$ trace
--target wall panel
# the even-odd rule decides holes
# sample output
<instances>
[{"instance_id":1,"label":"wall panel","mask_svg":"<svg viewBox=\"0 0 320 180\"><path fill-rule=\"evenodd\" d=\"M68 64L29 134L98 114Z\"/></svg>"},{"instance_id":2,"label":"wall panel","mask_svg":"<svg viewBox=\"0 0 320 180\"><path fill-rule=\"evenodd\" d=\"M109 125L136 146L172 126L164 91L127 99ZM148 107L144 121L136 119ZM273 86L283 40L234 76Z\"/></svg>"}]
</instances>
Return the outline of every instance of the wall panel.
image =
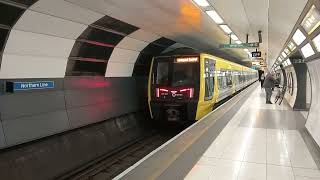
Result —
<instances>
[{"instance_id":1,"label":"wall panel","mask_svg":"<svg viewBox=\"0 0 320 180\"><path fill-rule=\"evenodd\" d=\"M68 59L56 57L48 57L20 55L4 54L2 60L2 62L0 74L0 78L4 79L27 78L55 78L64 77L66 64Z\"/></svg>"},{"instance_id":2,"label":"wall panel","mask_svg":"<svg viewBox=\"0 0 320 180\"><path fill-rule=\"evenodd\" d=\"M320 60L314 60L316 61L308 62L307 65L310 73L312 88L312 100L308 118L306 123L306 127L312 136L319 146L320 146L320 130L319 132L320 122L319 116L320 112L320 96L319 92L320 86L320 74L319 70L320 66Z\"/></svg>"},{"instance_id":3,"label":"wall panel","mask_svg":"<svg viewBox=\"0 0 320 180\"><path fill-rule=\"evenodd\" d=\"M119 48L114 48L113 52L109 60L109 62L114 62L134 64L136 60L139 55L140 52L129 50L127 50Z\"/></svg>"},{"instance_id":4,"label":"wall panel","mask_svg":"<svg viewBox=\"0 0 320 180\"><path fill-rule=\"evenodd\" d=\"M117 46L117 48L126 49L128 50L139 51L143 50L148 44L147 42L140 40L135 39L128 36L126 36L122 41L121 40Z\"/></svg>"},{"instance_id":5,"label":"wall panel","mask_svg":"<svg viewBox=\"0 0 320 180\"><path fill-rule=\"evenodd\" d=\"M17 144L32 140L37 139L58 133L69 129L69 123L67 118L67 114L65 110L56 111L39 114L38 115L26 116L14 119L7 120L5 119L2 120L3 128L7 141L7 145L11 146Z\"/></svg>"},{"instance_id":6,"label":"wall panel","mask_svg":"<svg viewBox=\"0 0 320 180\"><path fill-rule=\"evenodd\" d=\"M296 100L297 92L297 79L295 71L293 67L289 67L291 68L286 68L285 71L287 74L289 73L292 73L292 80L293 82L292 93L293 94L289 93L289 89L287 87L287 90L285 94L285 97L291 107L293 108L294 105ZM287 80L287 84L288 86L289 79ZM288 78L290 77L287 75L287 79Z\"/></svg>"},{"instance_id":7,"label":"wall panel","mask_svg":"<svg viewBox=\"0 0 320 180\"><path fill-rule=\"evenodd\" d=\"M14 27L14 29L19 30L30 32L50 35L69 39L77 39L77 38L87 27L87 25L82 24L73 22L68 20L66 20L49 15L44 14L29 10L27 10L24 14L19 20Z\"/></svg>"},{"instance_id":8,"label":"wall panel","mask_svg":"<svg viewBox=\"0 0 320 180\"><path fill-rule=\"evenodd\" d=\"M68 20L80 23L87 25L91 24L97 20L103 17L104 15L79 6L68 2L64 0L53 0L55 1L49 0L40 0L32 6L29 8L32 10L46 14L53 15L53 16L62 18Z\"/></svg>"},{"instance_id":9,"label":"wall panel","mask_svg":"<svg viewBox=\"0 0 320 180\"><path fill-rule=\"evenodd\" d=\"M5 53L21 55L41 56L46 57L68 57L71 51L73 45L75 41L73 40L40 34L16 30L12 30L11 32L5 48Z\"/></svg>"},{"instance_id":10,"label":"wall panel","mask_svg":"<svg viewBox=\"0 0 320 180\"><path fill-rule=\"evenodd\" d=\"M133 68L134 68L134 64L124 63L113 62L109 62L107 67L106 76L107 77L128 77L132 76Z\"/></svg>"}]
</instances>

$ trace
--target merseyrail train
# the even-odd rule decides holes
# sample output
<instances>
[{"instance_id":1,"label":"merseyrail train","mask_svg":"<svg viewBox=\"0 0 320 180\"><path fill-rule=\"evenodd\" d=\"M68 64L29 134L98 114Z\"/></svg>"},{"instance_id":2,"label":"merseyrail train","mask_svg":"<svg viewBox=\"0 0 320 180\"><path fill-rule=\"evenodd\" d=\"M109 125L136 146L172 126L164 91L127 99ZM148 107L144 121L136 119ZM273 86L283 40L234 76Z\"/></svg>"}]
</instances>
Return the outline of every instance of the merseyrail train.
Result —
<instances>
[{"instance_id":1,"label":"merseyrail train","mask_svg":"<svg viewBox=\"0 0 320 180\"><path fill-rule=\"evenodd\" d=\"M218 102L244 88L258 79L258 72L250 68L228 61L224 59L207 54L198 52L188 48L181 48L153 58L150 69L148 84L148 102L151 117L158 122L174 122L183 123L192 122L200 119L213 110L213 106Z\"/></svg>"}]
</instances>

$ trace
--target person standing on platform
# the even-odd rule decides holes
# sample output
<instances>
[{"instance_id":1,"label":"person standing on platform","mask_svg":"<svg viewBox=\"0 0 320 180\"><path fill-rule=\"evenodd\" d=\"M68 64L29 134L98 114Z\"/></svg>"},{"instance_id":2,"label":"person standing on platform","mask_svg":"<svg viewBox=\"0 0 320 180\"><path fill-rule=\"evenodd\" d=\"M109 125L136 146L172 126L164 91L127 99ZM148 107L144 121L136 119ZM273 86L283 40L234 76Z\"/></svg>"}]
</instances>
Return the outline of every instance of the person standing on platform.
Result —
<instances>
[{"instance_id":1,"label":"person standing on platform","mask_svg":"<svg viewBox=\"0 0 320 180\"><path fill-rule=\"evenodd\" d=\"M261 88L262 90L264 82L265 78L264 73L262 73L260 78Z\"/></svg>"},{"instance_id":2,"label":"person standing on platform","mask_svg":"<svg viewBox=\"0 0 320 180\"><path fill-rule=\"evenodd\" d=\"M263 85L264 89L265 87L266 95L266 104L272 104L271 99L273 89L275 86L276 81L271 73L268 73L266 77L265 78Z\"/></svg>"}]
</instances>

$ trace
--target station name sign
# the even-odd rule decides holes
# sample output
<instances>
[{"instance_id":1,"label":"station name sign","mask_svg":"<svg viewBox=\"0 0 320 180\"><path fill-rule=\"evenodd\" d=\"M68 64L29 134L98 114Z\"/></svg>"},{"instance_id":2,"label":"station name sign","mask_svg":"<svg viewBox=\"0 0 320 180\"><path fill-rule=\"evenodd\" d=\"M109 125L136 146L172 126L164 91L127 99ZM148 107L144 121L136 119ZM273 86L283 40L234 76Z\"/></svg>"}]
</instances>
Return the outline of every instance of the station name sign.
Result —
<instances>
[{"instance_id":1,"label":"station name sign","mask_svg":"<svg viewBox=\"0 0 320 180\"><path fill-rule=\"evenodd\" d=\"M259 42L255 42L253 43L249 43L233 44L221 44L220 43L219 48L225 49L240 48L240 49L243 48L241 49L250 48L258 48L259 46Z\"/></svg>"},{"instance_id":2,"label":"station name sign","mask_svg":"<svg viewBox=\"0 0 320 180\"><path fill-rule=\"evenodd\" d=\"M53 89L55 86L54 81L36 81L32 82L6 82L6 91L8 92L23 91L32 90L49 89Z\"/></svg>"}]
</instances>

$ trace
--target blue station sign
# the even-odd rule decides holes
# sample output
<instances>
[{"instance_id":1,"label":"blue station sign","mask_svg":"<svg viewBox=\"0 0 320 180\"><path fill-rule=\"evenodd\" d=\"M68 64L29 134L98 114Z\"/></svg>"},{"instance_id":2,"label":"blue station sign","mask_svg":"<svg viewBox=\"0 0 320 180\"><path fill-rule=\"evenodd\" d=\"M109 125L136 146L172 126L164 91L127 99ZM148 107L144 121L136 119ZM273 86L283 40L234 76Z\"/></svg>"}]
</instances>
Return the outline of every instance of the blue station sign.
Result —
<instances>
[{"instance_id":1,"label":"blue station sign","mask_svg":"<svg viewBox=\"0 0 320 180\"><path fill-rule=\"evenodd\" d=\"M55 87L54 81L36 81L34 82L7 82L6 84L6 88L7 92L23 91L30 90L48 89L51 89Z\"/></svg>"}]
</instances>

